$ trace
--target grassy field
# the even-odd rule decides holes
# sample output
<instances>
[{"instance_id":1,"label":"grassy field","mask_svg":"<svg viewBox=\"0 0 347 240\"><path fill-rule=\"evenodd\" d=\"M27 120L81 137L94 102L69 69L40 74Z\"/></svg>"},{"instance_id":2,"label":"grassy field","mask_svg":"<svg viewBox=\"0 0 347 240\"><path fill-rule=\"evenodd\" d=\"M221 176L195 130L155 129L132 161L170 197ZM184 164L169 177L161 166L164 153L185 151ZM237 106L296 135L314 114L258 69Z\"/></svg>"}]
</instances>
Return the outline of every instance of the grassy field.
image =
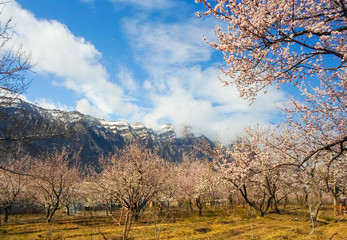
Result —
<instances>
[{"instance_id":1,"label":"grassy field","mask_svg":"<svg viewBox=\"0 0 347 240\"><path fill-rule=\"evenodd\" d=\"M331 208L323 208L314 233L310 235L311 227L307 210L293 206L285 210L280 214L271 213L264 217L259 217L247 208L243 209L242 207L227 210L223 209L207 210L203 211L203 216L199 217L196 212L189 212L173 209L167 214L160 215L156 209L148 209L142 216L138 222L134 223L130 235L131 239L139 239L143 240L156 239L170 239L174 240L189 239L221 239L298 239L323 240L327 239L339 240L347 240L347 217L333 217L333 212ZM110 217L105 216L105 212L81 212L72 216L67 216L62 212L58 212L51 223L46 223L42 215L18 215L10 216L10 220L8 224L0 226L0 240L60 239L117 240L121 239L123 227L115 224Z\"/></svg>"}]
</instances>

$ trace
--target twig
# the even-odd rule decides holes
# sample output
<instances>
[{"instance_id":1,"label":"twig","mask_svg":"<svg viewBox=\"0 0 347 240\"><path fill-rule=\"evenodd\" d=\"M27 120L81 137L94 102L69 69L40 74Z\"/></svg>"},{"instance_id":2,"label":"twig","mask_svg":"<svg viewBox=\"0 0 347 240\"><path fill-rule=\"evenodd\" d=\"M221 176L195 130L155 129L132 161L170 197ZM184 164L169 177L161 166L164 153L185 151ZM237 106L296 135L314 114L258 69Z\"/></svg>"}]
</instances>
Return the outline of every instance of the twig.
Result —
<instances>
[{"instance_id":1,"label":"twig","mask_svg":"<svg viewBox=\"0 0 347 240\"><path fill-rule=\"evenodd\" d=\"M102 236L104 240L108 240L107 239L103 232L101 231L99 226L98 225L98 230Z\"/></svg>"},{"instance_id":2,"label":"twig","mask_svg":"<svg viewBox=\"0 0 347 240\"><path fill-rule=\"evenodd\" d=\"M329 240L333 239L334 236L338 235L338 233L334 233L329 239Z\"/></svg>"}]
</instances>

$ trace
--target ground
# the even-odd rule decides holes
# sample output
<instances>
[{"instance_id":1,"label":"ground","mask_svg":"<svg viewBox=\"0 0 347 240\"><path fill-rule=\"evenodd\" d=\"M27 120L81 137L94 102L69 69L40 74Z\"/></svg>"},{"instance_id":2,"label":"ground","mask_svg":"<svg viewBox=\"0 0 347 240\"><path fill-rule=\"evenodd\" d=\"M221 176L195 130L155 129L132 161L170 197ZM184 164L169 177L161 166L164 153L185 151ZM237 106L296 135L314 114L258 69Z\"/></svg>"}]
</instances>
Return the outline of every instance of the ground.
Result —
<instances>
[{"instance_id":1,"label":"ground","mask_svg":"<svg viewBox=\"0 0 347 240\"><path fill-rule=\"evenodd\" d=\"M196 211L190 212L173 208L160 214L157 208L147 209L138 222L133 224L130 234L131 239L147 240L152 239L170 239L174 240L183 239L225 240L234 239L293 239L322 240L326 239L339 240L347 239L347 216L334 217L332 207L323 207L313 234L311 236L311 222L306 210L298 206L289 206L279 214L271 213L261 218L248 208L238 207L229 209L215 208L203 210L203 216L198 216ZM53 218L53 222L47 224L41 214L12 215L8 224L0 226L0 239L4 240L53 239L94 240L103 239L116 240L121 239L123 227L116 224L104 211L90 212L79 212L75 215L67 216L62 210Z\"/></svg>"}]
</instances>

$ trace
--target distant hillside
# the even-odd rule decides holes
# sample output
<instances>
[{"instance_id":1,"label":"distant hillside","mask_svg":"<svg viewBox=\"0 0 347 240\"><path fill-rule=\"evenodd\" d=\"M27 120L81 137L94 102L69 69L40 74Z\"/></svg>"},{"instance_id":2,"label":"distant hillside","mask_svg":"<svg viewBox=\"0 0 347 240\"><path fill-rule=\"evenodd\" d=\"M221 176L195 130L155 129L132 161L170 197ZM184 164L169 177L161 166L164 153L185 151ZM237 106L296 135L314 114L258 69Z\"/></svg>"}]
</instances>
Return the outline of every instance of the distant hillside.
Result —
<instances>
[{"instance_id":1,"label":"distant hillside","mask_svg":"<svg viewBox=\"0 0 347 240\"><path fill-rule=\"evenodd\" d=\"M28 153L33 156L41 154L44 152L58 150L65 148L73 155L75 160L84 163L91 163L96 164L100 155L108 155L116 152L127 144L135 141L155 150L160 156L170 161L180 161L186 156L204 158L204 153L198 149L211 149L214 143L204 136L194 136L187 127L180 138L172 125L162 125L160 131L154 131L141 123L128 123L124 121L116 121L114 122L98 119L88 115L82 114L76 111L68 112L57 110L47 110L21 100L17 99L6 104L1 104L0 113L0 152L1 160L4 161L11 155L15 153L25 154Z\"/></svg>"}]
</instances>

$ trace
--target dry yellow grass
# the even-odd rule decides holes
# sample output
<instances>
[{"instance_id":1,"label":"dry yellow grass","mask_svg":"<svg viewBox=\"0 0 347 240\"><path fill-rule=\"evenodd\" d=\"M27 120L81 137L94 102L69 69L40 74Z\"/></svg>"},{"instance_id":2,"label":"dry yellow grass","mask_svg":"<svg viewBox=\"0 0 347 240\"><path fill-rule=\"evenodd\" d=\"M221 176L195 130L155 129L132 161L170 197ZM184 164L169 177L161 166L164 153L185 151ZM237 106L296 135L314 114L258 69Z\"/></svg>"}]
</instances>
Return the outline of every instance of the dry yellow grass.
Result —
<instances>
[{"instance_id":1,"label":"dry yellow grass","mask_svg":"<svg viewBox=\"0 0 347 240\"><path fill-rule=\"evenodd\" d=\"M252 218L248 209L237 208L236 209L227 211L222 209L212 210L205 210L202 217L197 216L196 212L190 213L177 210L173 211L165 217L155 214L154 209L147 210L138 223L134 223L130 235L131 239L136 239L147 240L151 239L193 240L202 239L206 240L259 239L269 240L276 239L296 239L319 240L327 239L338 240L347 240L347 223L346 219L333 217L333 213L331 209L323 209L320 220L313 235L309 235L311 231L311 227L309 219L306 212L299 209L291 209L284 211L280 215L276 214L269 214L263 218L252 215ZM53 223L45 223L43 218L38 215L27 215L11 216L10 223L6 225L0 226L0 239L4 240L53 239L65 239L82 240L86 239L101 240L107 239L112 240L121 239L123 227L115 224L109 217L101 216L105 214L100 212L91 216L78 215L66 217L62 213L55 217Z\"/></svg>"}]
</instances>

